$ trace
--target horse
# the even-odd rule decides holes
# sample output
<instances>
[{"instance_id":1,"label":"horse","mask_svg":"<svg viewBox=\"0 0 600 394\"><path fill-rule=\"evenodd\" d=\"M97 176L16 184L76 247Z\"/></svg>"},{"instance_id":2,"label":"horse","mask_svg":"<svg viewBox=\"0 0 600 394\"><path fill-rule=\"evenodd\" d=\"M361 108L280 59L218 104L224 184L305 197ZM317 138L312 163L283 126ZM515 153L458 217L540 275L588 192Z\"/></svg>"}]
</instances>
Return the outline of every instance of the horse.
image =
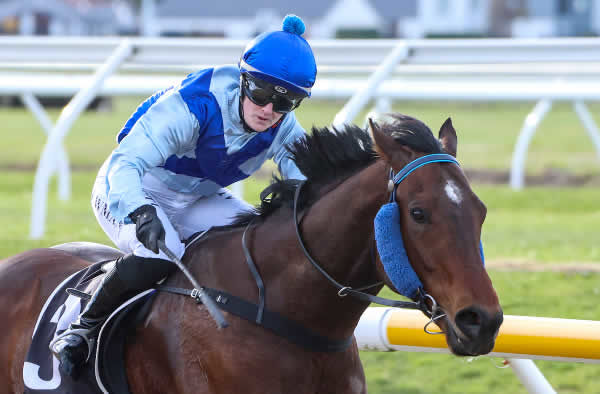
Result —
<instances>
[{"instance_id":1,"label":"horse","mask_svg":"<svg viewBox=\"0 0 600 394\"><path fill-rule=\"evenodd\" d=\"M402 283L392 280L382 254L396 255L405 253L419 282L418 291L411 293L412 305L422 310L439 326L451 351L458 356L474 356L491 352L503 317L498 297L487 274L479 248L486 207L471 188L465 175L455 160L458 139L450 118L441 126L438 139L423 122L405 115L392 114L364 129L353 125L317 128L289 148L289 154L306 178L303 183L275 178L261 204L229 226L211 231L188 247L182 262L201 284L254 304L258 313L276 315L309 336L298 339L282 330L275 332L259 324L262 317L248 321L224 310L229 327L218 330L205 307L184 296L158 291L147 314L128 341L123 355L131 393L367 393L365 378L353 332L362 314L385 284L399 294ZM89 265L91 258L82 250L43 248L23 252L0 262L0 317L5 323L0 342L0 392L23 392L22 367L36 319L48 295L65 277ZM376 238L376 217L385 205L396 209L395 226L402 229L400 236ZM188 278L179 271L162 283L171 287L190 288ZM410 301L398 301L391 305L410 306ZM414 163L409 171L401 172L408 164Z\"/></svg>"}]
</instances>

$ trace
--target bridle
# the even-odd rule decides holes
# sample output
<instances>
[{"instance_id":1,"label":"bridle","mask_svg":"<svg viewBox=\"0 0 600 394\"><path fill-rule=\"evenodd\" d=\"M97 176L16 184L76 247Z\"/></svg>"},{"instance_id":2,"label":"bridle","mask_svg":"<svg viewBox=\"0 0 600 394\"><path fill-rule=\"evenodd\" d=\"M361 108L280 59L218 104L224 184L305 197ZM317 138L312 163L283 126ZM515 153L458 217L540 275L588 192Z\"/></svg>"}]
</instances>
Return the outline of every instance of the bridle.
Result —
<instances>
[{"instance_id":1,"label":"bridle","mask_svg":"<svg viewBox=\"0 0 600 394\"><path fill-rule=\"evenodd\" d=\"M252 223L250 220L242 236L242 247L249 267L259 289L259 301L257 305L245 301L226 292L207 288L201 286L178 258L160 240L160 248L177 266L194 286L192 290L162 285L154 286L157 290L190 296L199 303L203 303L219 328L226 327L227 323L219 308L222 308L245 319L265 326L280 335L289 339L286 333L291 330L296 333L297 341L291 341L309 348L316 347L318 351L337 351L346 349L352 341L352 337L339 341L334 341L310 332L296 323L267 310L265 306L265 288L262 279L252 258L246 242L246 234ZM313 266L338 290L337 295L341 297L349 296L360 301L400 308L420 310L431 319L424 325L424 331L429 334L444 334L441 332L428 330L428 326L446 315L433 297L425 292L422 287L416 291L415 301L399 301L380 297L364 292L365 290L382 285L383 281L355 289L341 284L330 275L312 258L305 245L299 228L298 211L298 200L305 181L298 181L294 197L293 216L294 224L299 244L305 256ZM426 164L444 162L458 163L452 156L445 154L434 154L421 157L409 163L395 175L391 168L388 189L392 194L389 200L395 202L395 195L398 185L413 171ZM261 192L261 200L267 190ZM427 301L432 304L429 308Z\"/></svg>"},{"instance_id":2,"label":"bridle","mask_svg":"<svg viewBox=\"0 0 600 394\"><path fill-rule=\"evenodd\" d=\"M421 310L424 314L430 318L429 322L424 326L424 332L431 334L442 334L442 332L432 331L428 331L428 326L446 315L437 303L433 296L426 293L422 287L418 289L415 301L403 301L393 300L377 296L363 292L365 290L382 285L383 281L355 289L350 286L344 286L337 281L318 264L310 254L306 247L301 234L298 217L298 204L299 198L302 188L306 181L300 181L297 186L294 197L293 218L298 242L305 256L315 269L320 273L338 290L337 295L341 297L349 296L360 301L374 303L387 306L400 308ZM391 167L390 172L388 186L388 191L391 193L389 201L396 202L395 194L400 183L411 173L418 168L428 164L445 162L458 164L457 160L452 156L447 154L430 154L412 161L402 168L396 175ZM426 304L429 299L431 307Z\"/></svg>"}]
</instances>

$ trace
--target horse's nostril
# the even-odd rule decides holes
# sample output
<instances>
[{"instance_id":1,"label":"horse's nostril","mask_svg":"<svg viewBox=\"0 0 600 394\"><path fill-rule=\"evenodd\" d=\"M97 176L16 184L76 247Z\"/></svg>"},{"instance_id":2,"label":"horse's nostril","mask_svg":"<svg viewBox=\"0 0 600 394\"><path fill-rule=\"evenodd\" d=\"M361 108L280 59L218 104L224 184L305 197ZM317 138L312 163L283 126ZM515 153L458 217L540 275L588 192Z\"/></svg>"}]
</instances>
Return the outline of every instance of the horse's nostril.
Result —
<instances>
[{"instance_id":1,"label":"horse's nostril","mask_svg":"<svg viewBox=\"0 0 600 394\"><path fill-rule=\"evenodd\" d=\"M485 313L475 308L465 308L457 313L455 320L456 324L463 334L469 338L473 338L479 335L483 322L482 320L485 319Z\"/></svg>"}]
</instances>

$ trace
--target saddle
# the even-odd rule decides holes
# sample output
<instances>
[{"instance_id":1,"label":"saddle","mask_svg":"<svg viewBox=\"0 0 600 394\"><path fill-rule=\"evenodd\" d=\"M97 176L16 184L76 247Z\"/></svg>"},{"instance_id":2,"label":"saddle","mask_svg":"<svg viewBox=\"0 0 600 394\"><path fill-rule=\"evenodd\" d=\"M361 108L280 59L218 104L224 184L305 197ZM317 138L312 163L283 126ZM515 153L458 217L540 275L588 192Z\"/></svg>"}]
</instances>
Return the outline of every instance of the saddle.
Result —
<instances>
[{"instance_id":1,"label":"saddle","mask_svg":"<svg viewBox=\"0 0 600 394\"><path fill-rule=\"evenodd\" d=\"M122 393L126 394L130 393L125 373L124 348L127 337L144 318L148 312L155 290L148 290L133 297L121 305L106 321L101 328L95 350L78 380L74 381L68 376L62 376L58 368L59 362L51 353L48 346L52 339L66 330L71 322L75 320L90 298L90 294L100 282L107 269L106 265L115 262L111 260L98 262L85 269L75 273L60 284L50 296L43 307L33 332L32 340L23 368L23 376L25 387L25 393ZM82 248L88 256L105 257L106 253L90 254L90 249ZM113 249L110 253L120 252Z\"/></svg>"},{"instance_id":2,"label":"saddle","mask_svg":"<svg viewBox=\"0 0 600 394\"><path fill-rule=\"evenodd\" d=\"M23 374L25 386L25 393L37 394L46 393L130 393L125 371L124 350L127 337L147 315L157 290L189 296L198 302L197 289L184 289L158 285L131 298L116 309L104 323L100 330L95 349L78 379L74 381L70 376L61 376L58 366L60 362L49 352L49 343L58 335L64 332L83 310L93 291L109 268L102 268L112 263L122 252L106 246L88 243L71 243L57 246L56 248L89 261L110 257L74 274L62 282L50 296L43 307L35 327L30 348L24 363ZM267 310L262 302L258 305L222 291L208 288L202 288L217 303L219 308L252 322L310 351L327 352L337 352L345 350L352 342L353 336L340 340L333 340L310 331L300 324L277 313ZM186 242L186 249L200 238L205 232L190 237ZM249 266L255 269L252 259L247 255Z\"/></svg>"}]
</instances>

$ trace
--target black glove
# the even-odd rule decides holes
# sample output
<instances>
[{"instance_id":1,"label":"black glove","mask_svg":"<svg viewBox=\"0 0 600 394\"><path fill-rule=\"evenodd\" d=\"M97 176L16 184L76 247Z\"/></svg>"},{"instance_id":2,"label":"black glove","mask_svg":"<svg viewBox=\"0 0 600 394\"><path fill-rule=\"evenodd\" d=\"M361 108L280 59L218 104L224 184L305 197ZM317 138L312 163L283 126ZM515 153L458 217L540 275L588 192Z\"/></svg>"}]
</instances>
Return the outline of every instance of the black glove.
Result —
<instances>
[{"instance_id":1,"label":"black glove","mask_svg":"<svg viewBox=\"0 0 600 394\"><path fill-rule=\"evenodd\" d=\"M136 235L138 240L148 249L157 254L159 253L158 242L160 240L165 241L165 230L157 214L155 207L151 205L143 205L138 208L128 215L132 221L136 224Z\"/></svg>"}]
</instances>

